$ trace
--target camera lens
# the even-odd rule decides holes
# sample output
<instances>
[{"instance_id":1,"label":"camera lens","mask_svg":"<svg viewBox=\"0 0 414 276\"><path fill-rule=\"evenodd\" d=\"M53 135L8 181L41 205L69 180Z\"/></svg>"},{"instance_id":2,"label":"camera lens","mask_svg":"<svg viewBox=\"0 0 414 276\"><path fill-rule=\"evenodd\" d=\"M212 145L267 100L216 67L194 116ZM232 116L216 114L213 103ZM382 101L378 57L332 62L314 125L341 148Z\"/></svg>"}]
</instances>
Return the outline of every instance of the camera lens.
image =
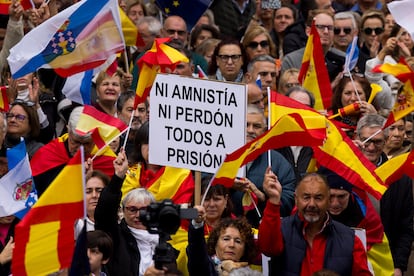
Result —
<instances>
[{"instance_id":1,"label":"camera lens","mask_svg":"<svg viewBox=\"0 0 414 276\"><path fill-rule=\"evenodd\" d=\"M165 232L169 234L175 234L178 229L180 225L180 216L177 210L174 206L168 206L168 205L163 207L160 211L159 216L159 228L163 230Z\"/></svg>"}]
</instances>

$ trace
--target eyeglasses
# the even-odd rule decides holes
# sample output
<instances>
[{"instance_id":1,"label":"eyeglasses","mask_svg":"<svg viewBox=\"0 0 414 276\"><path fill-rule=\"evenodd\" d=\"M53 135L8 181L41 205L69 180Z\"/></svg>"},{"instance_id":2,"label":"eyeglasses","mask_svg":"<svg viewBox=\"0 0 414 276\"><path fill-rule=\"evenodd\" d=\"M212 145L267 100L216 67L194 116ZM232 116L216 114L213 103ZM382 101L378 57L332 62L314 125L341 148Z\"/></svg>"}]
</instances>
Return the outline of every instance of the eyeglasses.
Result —
<instances>
[{"instance_id":1,"label":"eyeglasses","mask_svg":"<svg viewBox=\"0 0 414 276\"><path fill-rule=\"evenodd\" d=\"M18 121L23 121L27 118L25 117L27 116L20 114L7 113L6 116L7 119L9 120L13 118L14 118Z\"/></svg>"},{"instance_id":2,"label":"eyeglasses","mask_svg":"<svg viewBox=\"0 0 414 276\"><path fill-rule=\"evenodd\" d=\"M19 104L19 105L23 105L28 107L32 107L35 106L35 103L31 101L25 101L20 99L16 99L13 103L10 104L13 106Z\"/></svg>"},{"instance_id":3,"label":"eyeglasses","mask_svg":"<svg viewBox=\"0 0 414 276\"><path fill-rule=\"evenodd\" d=\"M253 49L256 49L260 44L261 48L265 48L269 46L269 41L265 40L259 42L253 41L251 42L246 46Z\"/></svg>"},{"instance_id":4,"label":"eyeglasses","mask_svg":"<svg viewBox=\"0 0 414 276\"><path fill-rule=\"evenodd\" d=\"M184 36L186 33L186 31L181 30L167 29L166 32L170 35L174 35L176 33L180 36Z\"/></svg>"},{"instance_id":5,"label":"eyeglasses","mask_svg":"<svg viewBox=\"0 0 414 276\"><path fill-rule=\"evenodd\" d=\"M217 55L217 56L220 60L224 62L228 62L229 58L230 59L234 62L238 61L242 56L242 55L238 54L240 55Z\"/></svg>"},{"instance_id":6,"label":"eyeglasses","mask_svg":"<svg viewBox=\"0 0 414 276\"><path fill-rule=\"evenodd\" d=\"M365 145L368 146L372 143L377 147L382 147L384 145L385 141L382 139L371 139L367 141L366 140ZM364 141L368 138L360 137L360 141Z\"/></svg>"},{"instance_id":7,"label":"eyeglasses","mask_svg":"<svg viewBox=\"0 0 414 276\"><path fill-rule=\"evenodd\" d=\"M384 28L380 27L374 28L366 27L368 28L364 28L363 31L366 35L372 35L373 31L375 34L375 35L379 35L383 33L384 32Z\"/></svg>"},{"instance_id":8,"label":"eyeglasses","mask_svg":"<svg viewBox=\"0 0 414 276\"><path fill-rule=\"evenodd\" d=\"M126 206L125 208L129 214L135 214L141 210L146 210L147 208L146 206L139 208L138 208L134 206Z\"/></svg>"},{"instance_id":9,"label":"eyeglasses","mask_svg":"<svg viewBox=\"0 0 414 276\"><path fill-rule=\"evenodd\" d=\"M347 35L348 35L352 32L352 28L348 27L341 28L337 27L339 28L334 28L334 33L335 35L339 35L342 31Z\"/></svg>"},{"instance_id":10,"label":"eyeglasses","mask_svg":"<svg viewBox=\"0 0 414 276\"><path fill-rule=\"evenodd\" d=\"M333 25L326 25L320 24L316 24L315 27L320 30L323 31L326 29L328 29L328 31L333 31L334 27Z\"/></svg>"}]
</instances>

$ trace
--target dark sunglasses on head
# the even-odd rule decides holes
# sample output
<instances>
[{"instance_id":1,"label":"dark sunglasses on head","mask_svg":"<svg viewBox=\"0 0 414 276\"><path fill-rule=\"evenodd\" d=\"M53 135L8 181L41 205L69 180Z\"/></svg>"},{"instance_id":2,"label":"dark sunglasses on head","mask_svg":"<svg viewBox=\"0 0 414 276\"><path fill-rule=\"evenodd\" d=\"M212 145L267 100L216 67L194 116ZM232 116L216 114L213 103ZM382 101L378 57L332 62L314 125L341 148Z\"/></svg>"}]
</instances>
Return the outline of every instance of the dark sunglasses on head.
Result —
<instances>
[{"instance_id":1,"label":"dark sunglasses on head","mask_svg":"<svg viewBox=\"0 0 414 276\"><path fill-rule=\"evenodd\" d=\"M261 48L264 48L269 46L269 42L266 40L264 40L259 42L253 41L251 42L247 45L249 48L256 49L260 44Z\"/></svg>"},{"instance_id":2,"label":"dark sunglasses on head","mask_svg":"<svg viewBox=\"0 0 414 276\"><path fill-rule=\"evenodd\" d=\"M375 35L379 35L383 33L384 32L384 28L380 27L375 28L371 28L367 27L368 28L364 28L363 31L366 35L371 35L374 31L375 33Z\"/></svg>"},{"instance_id":3,"label":"dark sunglasses on head","mask_svg":"<svg viewBox=\"0 0 414 276\"><path fill-rule=\"evenodd\" d=\"M24 105L30 107L34 106L35 104L34 102L30 101L25 101L20 99L16 99L13 103L10 104L13 106L18 104L20 105Z\"/></svg>"},{"instance_id":4,"label":"dark sunglasses on head","mask_svg":"<svg viewBox=\"0 0 414 276\"><path fill-rule=\"evenodd\" d=\"M352 28L348 27L340 28L336 28L335 26L334 30L334 34L337 35L339 35L341 32L342 31L347 35L351 33L352 32Z\"/></svg>"}]
</instances>

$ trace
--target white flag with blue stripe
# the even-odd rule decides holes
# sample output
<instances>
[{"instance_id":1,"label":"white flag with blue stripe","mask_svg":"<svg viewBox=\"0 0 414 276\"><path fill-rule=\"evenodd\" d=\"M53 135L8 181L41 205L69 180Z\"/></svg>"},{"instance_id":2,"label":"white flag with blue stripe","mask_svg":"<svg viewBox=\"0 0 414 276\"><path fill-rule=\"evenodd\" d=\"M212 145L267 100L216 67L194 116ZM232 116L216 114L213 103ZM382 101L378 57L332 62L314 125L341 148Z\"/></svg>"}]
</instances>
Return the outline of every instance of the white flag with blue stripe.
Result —
<instances>
[{"instance_id":1,"label":"white flag with blue stripe","mask_svg":"<svg viewBox=\"0 0 414 276\"><path fill-rule=\"evenodd\" d=\"M0 217L11 215L15 215L21 219L25 214L37 200L37 193L34 184L28 156L25 145L24 140L22 142L7 151L7 155L9 167L9 172L0 179Z\"/></svg>"},{"instance_id":2,"label":"white flag with blue stripe","mask_svg":"<svg viewBox=\"0 0 414 276\"><path fill-rule=\"evenodd\" d=\"M346 53L346 55L344 67L344 72L346 73L350 73L355 67L358 61L359 55L359 49L357 44L358 40L358 36L354 36L352 43L348 46Z\"/></svg>"}]
</instances>

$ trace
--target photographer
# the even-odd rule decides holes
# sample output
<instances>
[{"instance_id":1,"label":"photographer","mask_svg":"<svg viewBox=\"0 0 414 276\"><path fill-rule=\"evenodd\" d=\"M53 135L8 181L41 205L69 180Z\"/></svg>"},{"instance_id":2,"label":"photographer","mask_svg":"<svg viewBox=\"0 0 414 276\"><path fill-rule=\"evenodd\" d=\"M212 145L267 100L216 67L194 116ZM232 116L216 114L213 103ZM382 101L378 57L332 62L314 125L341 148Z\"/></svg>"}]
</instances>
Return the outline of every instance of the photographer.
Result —
<instances>
[{"instance_id":1,"label":"photographer","mask_svg":"<svg viewBox=\"0 0 414 276\"><path fill-rule=\"evenodd\" d=\"M164 275L165 270L158 270L154 268L152 259L155 248L158 243L158 235L149 234L145 227L139 219L140 210L145 209L151 203L155 202L153 195L145 189L141 188L131 190L124 198L121 203L123 218L118 224L118 209L121 199L121 188L128 166L128 162L124 151L122 148L114 163L115 173L109 185L104 188L99 199L98 204L95 210L95 225L96 229L102 230L109 234L113 239L114 253L107 265L107 271L110 276L117 275L130 276L143 275Z\"/></svg>"}]
</instances>

